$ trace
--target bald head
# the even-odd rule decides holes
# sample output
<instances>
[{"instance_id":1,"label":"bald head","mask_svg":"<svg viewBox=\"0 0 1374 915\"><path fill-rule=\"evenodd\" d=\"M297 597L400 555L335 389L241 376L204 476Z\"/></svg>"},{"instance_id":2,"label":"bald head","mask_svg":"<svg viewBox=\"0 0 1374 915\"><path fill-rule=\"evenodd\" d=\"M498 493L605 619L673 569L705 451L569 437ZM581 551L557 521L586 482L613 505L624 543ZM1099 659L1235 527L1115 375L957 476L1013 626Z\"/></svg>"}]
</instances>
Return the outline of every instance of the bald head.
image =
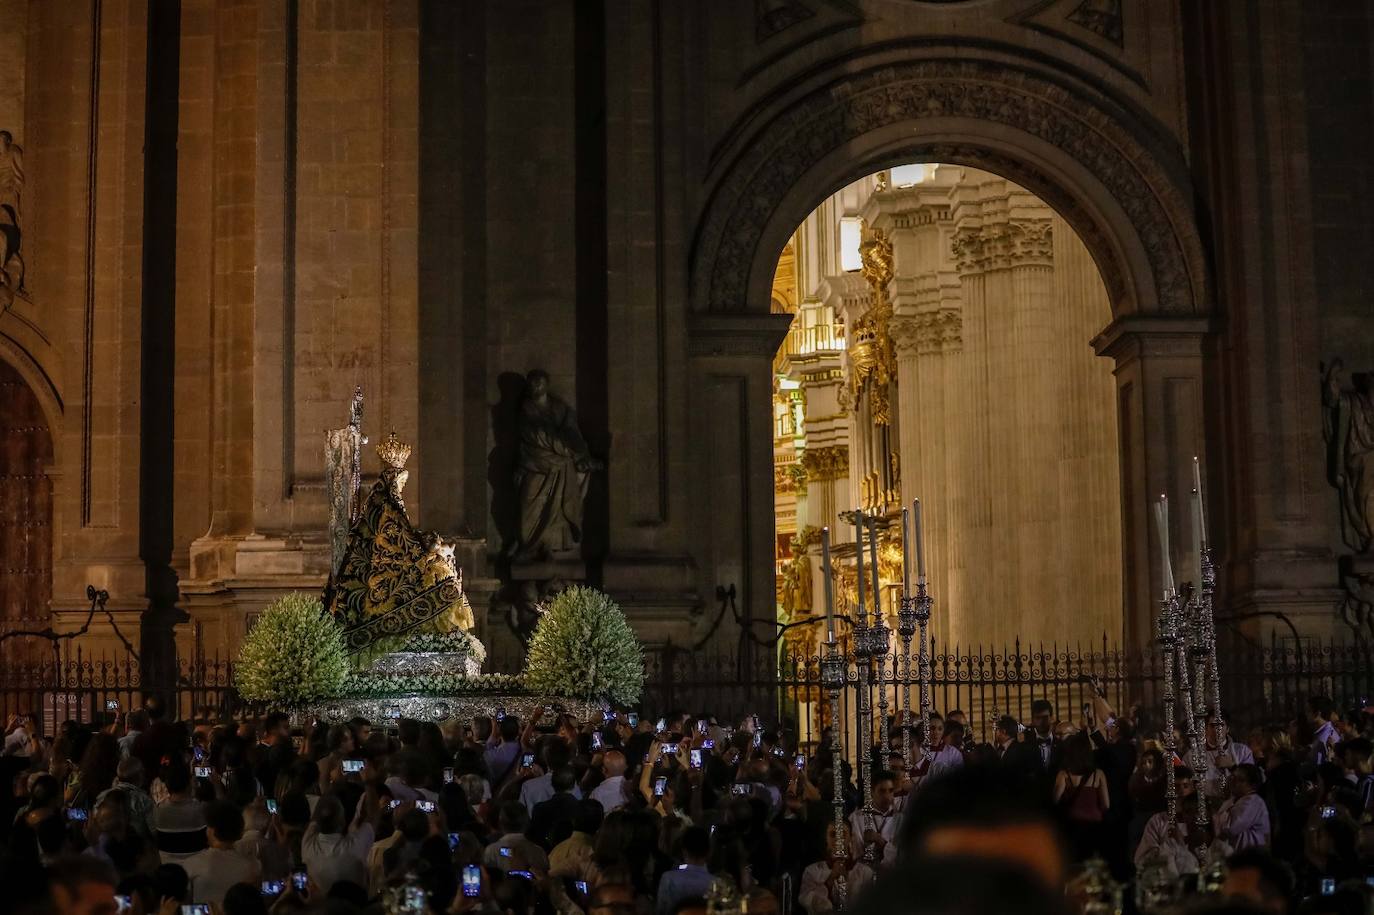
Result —
<instances>
[{"instance_id":1,"label":"bald head","mask_svg":"<svg viewBox=\"0 0 1374 915\"><path fill-rule=\"evenodd\" d=\"M606 777L624 776L627 768L627 763L624 754L618 750L612 749L607 751L604 756L603 763L604 770Z\"/></svg>"}]
</instances>

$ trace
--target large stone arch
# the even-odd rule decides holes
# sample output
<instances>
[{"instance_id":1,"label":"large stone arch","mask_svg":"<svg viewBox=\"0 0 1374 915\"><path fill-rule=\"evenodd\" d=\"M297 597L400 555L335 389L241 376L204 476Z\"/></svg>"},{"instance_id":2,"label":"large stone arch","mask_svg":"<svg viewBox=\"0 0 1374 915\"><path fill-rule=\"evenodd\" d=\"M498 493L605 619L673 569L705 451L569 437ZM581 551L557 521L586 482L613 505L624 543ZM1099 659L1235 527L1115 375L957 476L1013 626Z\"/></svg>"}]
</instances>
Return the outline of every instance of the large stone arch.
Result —
<instances>
[{"instance_id":1,"label":"large stone arch","mask_svg":"<svg viewBox=\"0 0 1374 915\"><path fill-rule=\"evenodd\" d=\"M1047 200L1079 234L1098 264L1111 301L1114 320L1092 343L1100 354L1115 359L1121 460L1125 638L1138 645L1149 642L1162 566L1147 507L1161 491L1184 497L1190 489L1191 457L1221 450L1204 433L1203 362L1213 306L1208 266L1182 149L1166 128L1141 109L1076 75L1001 48L893 47L815 71L744 113L715 150L708 193L690 253L693 350L702 376L741 378L744 398L768 389L771 354L786 327L765 314L777 255L795 228L824 196L864 175L901 162L932 161L969 165L1005 176ZM766 414L753 402L741 407L750 418L744 473L755 484L745 494L748 535L741 561L760 582L771 574L771 445Z\"/></svg>"},{"instance_id":2,"label":"large stone arch","mask_svg":"<svg viewBox=\"0 0 1374 915\"><path fill-rule=\"evenodd\" d=\"M767 306L772 267L781 245L820 198L856 178L901 161L922 160L966 164L1004 175L1036 193L1057 209L1082 237L1099 265L1117 316L1155 314L1198 317L1211 311L1206 263L1194 216L1186 165L1176 144L1147 115L1087 85L1028 63L936 57L853 69L776 108L771 117L749 116L726 139L692 251L692 300L697 312L759 311Z\"/></svg>"}]
</instances>

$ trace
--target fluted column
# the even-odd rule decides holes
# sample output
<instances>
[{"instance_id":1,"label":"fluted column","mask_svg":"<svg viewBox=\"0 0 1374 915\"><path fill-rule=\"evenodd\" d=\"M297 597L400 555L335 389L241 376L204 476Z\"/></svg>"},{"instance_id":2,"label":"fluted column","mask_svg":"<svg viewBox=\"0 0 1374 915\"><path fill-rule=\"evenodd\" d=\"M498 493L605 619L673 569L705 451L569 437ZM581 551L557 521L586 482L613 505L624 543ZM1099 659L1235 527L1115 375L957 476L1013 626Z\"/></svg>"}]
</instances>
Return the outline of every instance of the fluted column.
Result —
<instances>
[{"instance_id":1,"label":"fluted column","mask_svg":"<svg viewBox=\"0 0 1374 915\"><path fill-rule=\"evenodd\" d=\"M985 565L995 562L992 529L992 493L990 465L990 405L987 284L983 268L983 242L977 226L956 230L953 241L953 251L961 284L963 307L962 329L963 349L954 390L952 417L954 421L953 435L958 461L949 474L953 490L950 544L951 596L949 641L965 645L970 634L998 616L992 578Z\"/></svg>"},{"instance_id":2,"label":"fluted column","mask_svg":"<svg viewBox=\"0 0 1374 915\"><path fill-rule=\"evenodd\" d=\"M1052 537L1065 546L1058 557L1058 580L1072 583L1080 596L1080 629L1090 636L1103 631L1116 638L1122 631L1122 539L1118 429L1115 404L1116 389L1111 360L1099 356L1084 342L1085 334L1104 328L1112 316L1107 292L1088 250L1059 216L1054 217L1055 300L1053 361L1060 368L1056 401L1063 405L1062 456L1058 475L1064 510L1055 520Z\"/></svg>"}]
</instances>

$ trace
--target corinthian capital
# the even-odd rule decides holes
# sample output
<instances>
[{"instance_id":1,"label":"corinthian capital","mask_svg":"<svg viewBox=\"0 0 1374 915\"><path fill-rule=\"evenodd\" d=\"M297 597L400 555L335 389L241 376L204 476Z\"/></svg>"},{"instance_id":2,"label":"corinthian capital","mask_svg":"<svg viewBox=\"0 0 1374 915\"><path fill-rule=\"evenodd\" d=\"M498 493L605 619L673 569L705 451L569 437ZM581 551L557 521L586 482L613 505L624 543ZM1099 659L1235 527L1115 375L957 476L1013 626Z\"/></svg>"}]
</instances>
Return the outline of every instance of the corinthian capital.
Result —
<instances>
[{"instance_id":1,"label":"corinthian capital","mask_svg":"<svg viewBox=\"0 0 1374 915\"><path fill-rule=\"evenodd\" d=\"M976 273L1022 266L1051 266L1053 261L1053 240L1051 219L1019 219L962 227L955 232L952 241L952 254L960 274Z\"/></svg>"}]
</instances>

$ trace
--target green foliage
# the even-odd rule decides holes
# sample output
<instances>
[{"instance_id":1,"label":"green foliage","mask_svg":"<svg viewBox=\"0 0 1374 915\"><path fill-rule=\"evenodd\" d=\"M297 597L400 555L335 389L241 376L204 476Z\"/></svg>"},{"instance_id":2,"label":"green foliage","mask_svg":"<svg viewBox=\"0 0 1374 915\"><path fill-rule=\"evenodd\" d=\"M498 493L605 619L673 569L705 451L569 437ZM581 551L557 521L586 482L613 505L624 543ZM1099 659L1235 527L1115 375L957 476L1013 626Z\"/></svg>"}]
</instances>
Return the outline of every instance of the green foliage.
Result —
<instances>
[{"instance_id":1,"label":"green foliage","mask_svg":"<svg viewBox=\"0 0 1374 915\"><path fill-rule=\"evenodd\" d=\"M574 586L558 594L543 612L529 645L523 681L527 689L539 694L625 704L637 702L643 688L644 668L641 646L618 605L605 594L592 588Z\"/></svg>"},{"instance_id":2,"label":"green foliage","mask_svg":"<svg viewBox=\"0 0 1374 915\"><path fill-rule=\"evenodd\" d=\"M317 596L292 593L269 605L243 641L234 671L236 688L246 700L295 703L332 695L341 687L350 667L340 625L324 612L321 601Z\"/></svg>"}]
</instances>

